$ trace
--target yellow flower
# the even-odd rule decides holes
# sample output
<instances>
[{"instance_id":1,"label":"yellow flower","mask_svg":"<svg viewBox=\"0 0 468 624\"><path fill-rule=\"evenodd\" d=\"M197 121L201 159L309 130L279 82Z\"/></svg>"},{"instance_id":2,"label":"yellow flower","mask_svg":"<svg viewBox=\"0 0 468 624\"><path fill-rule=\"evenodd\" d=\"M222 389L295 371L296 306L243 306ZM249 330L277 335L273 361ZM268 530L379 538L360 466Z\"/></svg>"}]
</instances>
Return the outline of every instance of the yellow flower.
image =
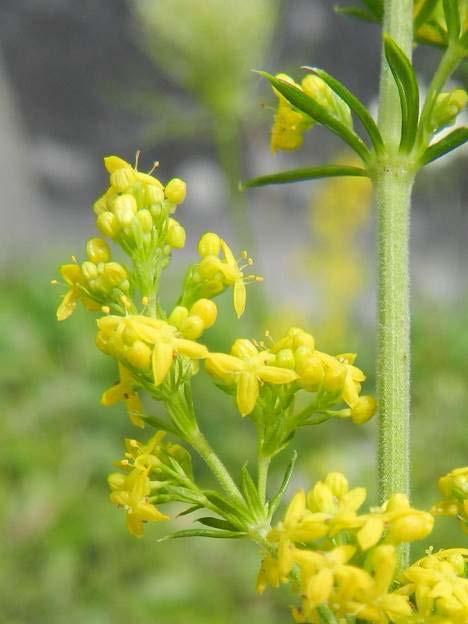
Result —
<instances>
[{"instance_id":1,"label":"yellow flower","mask_svg":"<svg viewBox=\"0 0 468 624\"><path fill-rule=\"evenodd\" d=\"M444 496L443 500L438 502L431 510L434 515L441 515L454 516L459 517L463 531L468 534L468 467L460 467L452 471L439 479L438 484L440 490Z\"/></svg>"},{"instance_id":2,"label":"yellow flower","mask_svg":"<svg viewBox=\"0 0 468 624\"><path fill-rule=\"evenodd\" d=\"M280 150L295 150L302 146L304 134L314 125L314 121L306 115L293 107L277 90L273 88L274 93L278 98L278 106L271 131L271 148L273 152ZM295 86L300 89L301 87L294 82L294 80L285 74L278 74L276 77Z\"/></svg>"},{"instance_id":3,"label":"yellow flower","mask_svg":"<svg viewBox=\"0 0 468 624\"><path fill-rule=\"evenodd\" d=\"M98 320L99 330L97 340L98 347L106 353L135 367L144 369L151 364L154 383L159 386L166 377L177 354L182 354L193 360L201 359L207 356L208 352L206 347L194 341L181 337L177 328L160 319L155 319L141 315L129 315L125 317L108 316Z\"/></svg>"},{"instance_id":4,"label":"yellow flower","mask_svg":"<svg viewBox=\"0 0 468 624\"><path fill-rule=\"evenodd\" d=\"M258 351L251 341L244 339L237 339L231 348L231 355L220 353L211 353L206 356L206 368L209 373L229 385L235 384L237 387L236 400L238 408L242 416L250 414L255 407L260 391L260 384L263 382L275 384L288 384L299 377L293 370L267 365L276 358L272 353L267 350Z\"/></svg>"},{"instance_id":5,"label":"yellow flower","mask_svg":"<svg viewBox=\"0 0 468 624\"><path fill-rule=\"evenodd\" d=\"M158 521L167 520L168 516L160 512L148 499L151 489L148 475L149 469L145 468L135 467L121 482L112 475L109 481L110 488L117 486L111 493L110 497L113 504L123 507L127 511L126 520L127 528L131 534L137 537L142 537L144 532L144 523L150 521Z\"/></svg>"},{"instance_id":6,"label":"yellow flower","mask_svg":"<svg viewBox=\"0 0 468 624\"><path fill-rule=\"evenodd\" d=\"M143 408L139 397L135 389L136 383L132 375L129 370L119 363L119 371L120 379L118 383L112 386L101 395L101 403L106 406L111 406L123 400L126 406L128 415L131 422L137 427L144 428L144 421L142 418Z\"/></svg>"},{"instance_id":7,"label":"yellow flower","mask_svg":"<svg viewBox=\"0 0 468 624\"><path fill-rule=\"evenodd\" d=\"M81 268L78 264L66 264L61 266L59 270L65 282L70 287L65 295L57 310L57 319L61 321L65 320L71 316L75 309L78 301L81 300L87 309L96 311L100 309L100 305L87 296L83 289L87 282Z\"/></svg>"},{"instance_id":8,"label":"yellow flower","mask_svg":"<svg viewBox=\"0 0 468 624\"><path fill-rule=\"evenodd\" d=\"M433 529L434 517L429 513L411 507L407 497L402 494L394 494L387 502L384 506L384 512L383 516L388 524L388 532L387 539L394 544L398 544L404 542L410 542L423 539L429 535Z\"/></svg>"}]
</instances>

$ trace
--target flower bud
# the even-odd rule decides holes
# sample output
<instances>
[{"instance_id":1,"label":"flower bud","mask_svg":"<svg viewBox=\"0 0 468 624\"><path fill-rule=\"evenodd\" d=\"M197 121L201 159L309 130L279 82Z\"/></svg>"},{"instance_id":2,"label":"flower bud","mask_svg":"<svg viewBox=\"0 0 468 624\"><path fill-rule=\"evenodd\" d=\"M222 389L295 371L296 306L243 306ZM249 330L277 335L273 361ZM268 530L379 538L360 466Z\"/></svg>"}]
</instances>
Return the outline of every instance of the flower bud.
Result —
<instances>
[{"instance_id":1,"label":"flower bud","mask_svg":"<svg viewBox=\"0 0 468 624\"><path fill-rule=\"evenodd\" d=\"M391 522L388 534L388 539L392 542L396 543L417 541L423 539L429 535L433 529L434 517L429 513L413 509L410 509L398 516Z\"/></svg>"},{"instance_id":2,"label":"flower bud","mask_svg":"<svg viewBox=\"0 0 468 624\"><path fill-rule=\"evenodd\" d=\"M145 194L146 200L148 204L160 204L164 199L164 192L161 186L157 184L147 184L145 190Z\"/></svg>"},{"instance_id":3,"label":"flower bud","mask_svg":"<svg viewBox=\"0 0 468 624\"><path fill-rule=\"evenodd\" d=\"M459 113L463 110L467 103L468 97L466 92L462 89L457 89L438 95L430 119L430 129L433 131L437 130L443 127L454 123Z\"/></svg>"},{"instance_id":4,"label":"flower bud","mask_svg":"<svg viewBox=\"0 0 468 624\"><path fill-rule=\"evenodd\" d=\"M312 352L310 348L304 345L297 348L294 352L295 364L296 370L300 375L306 369L312 356Z\"/></svg>"},{"instance_id":5,"label":"flower bud","mask_svg":"<svg viewBox=\"0 0 468 624\"><path fill-rule=\"evenodd\" d=\"M114 203L113 211L119 223L123 226L129 226L137 212L137 206L136 201L133 195L128 194L124 194L117 197Z\"/></svg>"},{"instance_id":6,"label":"flower bud","mask_svg":"<svg viewBox=\"0 0 468 624\"><path fill-rule=\"evenodd\" d=\"M279 367L290 369L294 369L295 365L295 361L294 354L292 349L284 348L286 349L282 349L276 353L274 364Z\"/></svg>"},{"instance_id":7,"label":"flower bud","mask_svg":"<svg viewBox=\"0 0 468 624\"><path fill-rule=\"evenodd\" d=\"M161 204L157 203L153 204L151 204L149 209L152 216L156 220L160 218L163 211Z\"/></svg>"},{"instance_id":8,"label":"flower bud","mask_svg":"<svg viewBox=\"0 0 468 624\"><path fill-rule=\"evenodd\" d=\"M180 329L182 323L188 317L189 313L187 308L183 306L176 306L172 311L167 321L172 325Z\"/></svg>"},{"instance_id":9,"label":"flower bud","mask_svg":"<svg viewBox=\"0 0 468 624\"><path fill-rule=\"evenodd\" d=\"M125 475L121 473L113 473L108 476L107 480L109 487L113 492L122 488L125 482Z\"/></svg>"},{"instance_id":10,"label":"flower bud","mask_svg":"<svg viewBox=\"0 0 468 624\"><path fill-rule=\"evenodd\" d=\"M324 379L325 373L323 365L321 361L318 357L312 356L308 358L305 365L301 369L300 375L302 384L310 389L314 389L321 385Z\"/></svg>"},{"instance_id":11,"label":"flower bud","mask_svg":"<svg viewBox=\"0 0 468 624\"><path fill-rule=\"evenodd\" d=\"M98 271L97 267L95 263L88 261L86 261L82 263L81 268L82 273L86 280L86 281L91 282L89 281L93 280L97 279L98 275Z\"/></svg>"},{"instance_id":12,"label":"flower bud","mask_svg":"<svg viewBox=\"0 0 468 624\"><path fill-rule=\"evenodd\" d=\"M349 485L347 480L345 476L341 473L337 472L332 472L327 474L324 482L330 489L334 496L338 498L342 497L347 493L349 489Z\"/></svg>"},{"instance_id":13,"label":"flower bud","mask_svg":"<svg viewBox=\"0 0 468 624\"><path fill-rule=\"evenodd\" d=\"M190 311L194 315L199 316L202 320L204 325L204 329L208 329L216 322L217 314L217 307L215 303L209 299L203 298L194 303Z\"/></svg>"},{"instance_id":14,"label":"flower bud","mask_svg":"<svg viewBox=\"0 0 468 624\"><path fill-rule=\"evenodd\" d=\"M203 332L204 328L204 324L202 319L198 316L190 315L181 323L180 330L185 338L192 340L196 340Z\"/></svg>"},{"instance_id":15,"label":"flower bud","mask_svg":"<svg viewBox=\"0 0 468 624\"><path fill-rule=\"evenodd\" d=\"M112 172L110 177L110 181L111 185L117 192L121 193L127 191L130 186L134 181L135 177L133 170L127 167L125 168L120 168Z\"/></svg>"},{"instance_id":16,"label":"flower bud","mask_svg":"<svg viewBox=\"0 0 468 624\"><path fill-rule=\"evenodd\" d=\"M184 228L176 221L170 218L166 239L169 245L173 248L180 249L184 247L186 239L186 233Z\"/></svg>"},{"instance_id":17,"label":"flower bud","mask_svg":"<svg viewBox=\"0 0 468 624\"><path fill-rule=\"evenodd\" d=\"M87 255L89 260L94 263L106 262L110 260L111 253L109 247L106 242L102 239L98 238L92 238L87 241L86 248Z\"/></svg>"},{"instance_id":18,"label":"flower bud","mask_svg":"<svg viewBox=\"0 0 468 624\"><path fill-rule=\"evenodd\" d=\"M346 376L346 368L339 366L331 368L329 368L326 370L323 382L323 386L328 392L332 393L339 392L343 388Z\"/></svg>"},{"instance_id":19,"label":"flower bud","mask_svg":"<svg viewBox=\"0 0 468 624\"><path fill-rule=\"evenodd\" d=\"M105 264L104 269L104 278L106 283L111 287L119 286L123 281L127 279L127 272L123 266L116 262L110 262Z\"/></svg>"},{"instance_id":20,"label":"flower bud","mask_svg":"<svg viewBox=\"0 0 468 624\"><path fill-rule=\"evenodd\" d=\"M212 256L216 256L220 253L221 245L221 240L219 236L214 233L208 232L201 237L198 244L198 251L201 257Z\"/></svg>"},{"instance_id":21,"label":"flower bud","mask_svg":"<svg viewBox=\"0 0 468 624\"><path fill-rule=\"evenodd\" d=\"M151 350L144 342L140 340L135 340L128 350L127 349L126 358L130 364L136 368L141 369L145 369L149 367L151 359Z\"/></svg>"},{"instance_id":22,"label":"flower bud","mask_svg":"<svg viewBox=\"0 0 468 624\"><path fill-rule=\"evenodd\" d=\"M153 225L153 220L150 211L146 209L138 210L136 217L140 225L143 232L148 233L152 231Z\"/></svg>"},{"instance_id":23,"label":"flower bud","mask_svg":"<svg viewBox=\"0 0 468 624\"><path fill-rule=\"evenodd\" d=\"M352 421L356 424L362 424L368 421L374 414L376 410L377 403L373 396L364 395L366 396L360 396L357 402L352 405L351 412L351 417Z\"/></svg>"},{"instance_id":24,"label":"flower bud","mask_svg":"<svg viewBox=\"0 0 468 624\"><path fill-rule=\"evenodd\" d=\"M175 204L181 204L185 200L186 194L186 183L182 180L178 178L172 178L166 186L164 192L167 199L171 202Z\"/></svg>"},{"instance_id":25,"label":"flower bud","mask_svg":"<svg viewBox=\"0 0 468 624\"><path fill-rule=\"evenodd\" d=\"M120 225L115 215L111 211L107 211L100 214L99 215L96 223L98 228L102 234L112 239L116 237L120 229Z\"/></svg>"},{"instance_id":26,"label":"flower bud","mask_svg":"<svg viewBox=\"0 0 468 624\"><path fill-rule=\"evenodd\" d=\"M107 210L108 210L108 203L106 194L96 200L93 205L93 209L96 215L99 215Z\"/></svg>"}]
</instances>

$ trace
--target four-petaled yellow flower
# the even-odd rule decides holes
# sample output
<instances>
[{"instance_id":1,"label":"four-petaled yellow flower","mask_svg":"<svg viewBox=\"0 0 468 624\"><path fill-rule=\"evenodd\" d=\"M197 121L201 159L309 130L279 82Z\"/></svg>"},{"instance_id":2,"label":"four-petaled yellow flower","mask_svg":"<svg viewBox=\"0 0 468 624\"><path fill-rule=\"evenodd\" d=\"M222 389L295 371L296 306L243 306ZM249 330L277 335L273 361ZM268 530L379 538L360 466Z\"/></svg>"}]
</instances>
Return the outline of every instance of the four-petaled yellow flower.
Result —
<instances>
[{"instance_id":1,"label":"four-petaled yellow flower","mask_svg":"<svg viewBox=\"0 0 468 624\"><path fill-rule=\"evenodd\" d=\"M207 371L227 384L237 386L236 400L238 408L242 416L246 416L254 410L260 391L260 384L263 382L275 384L288 384L299 378L296 372L291 370L269 365L268 363L274 361L275 355L267 350L258 351L252 342L246 339L237 339L231 348L231 355L222 353L211 353L206 356L206 367Z\"/></svg>"}]
</instances>

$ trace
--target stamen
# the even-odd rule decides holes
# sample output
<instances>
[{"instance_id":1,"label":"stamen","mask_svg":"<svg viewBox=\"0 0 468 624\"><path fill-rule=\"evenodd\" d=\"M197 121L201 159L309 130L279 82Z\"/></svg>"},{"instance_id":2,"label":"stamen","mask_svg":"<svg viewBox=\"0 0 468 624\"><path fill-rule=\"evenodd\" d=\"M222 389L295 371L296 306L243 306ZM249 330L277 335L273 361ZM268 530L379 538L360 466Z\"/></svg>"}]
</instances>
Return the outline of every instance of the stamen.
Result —
<instances>
[{"instance_id":1,"label":"stamen","mask_svg":"<svg viewBox=\"0 0 468 624\"><path fill-rule=\"evenodd\" d=\"M152 174L155 170L157 168L160 166L160 162L158 161L154 161L152 168L148 171L148 175L152 175Z\"/></svg>"},{"instance_id":2,"label":"stamen","mask_svg":"<svg viewBox=\"0 0 468 624\"><path fill-rule=\"evenodd\" d=\"M139 161L141 153L141 150L137 150L135 156L135 165L134 169L137 171L138 169Z\"/></svg>"},{"instance_id":3,"label":"stamen","mask_svg":"<svg viewBox=\"0 0 468 624\"><path fill-rule=\"evenodd\" d=\"M52 279L51 281L50 279L50 284L54 286L59 284L58 280L56 279Z\"/></svg>"}]
</instances>

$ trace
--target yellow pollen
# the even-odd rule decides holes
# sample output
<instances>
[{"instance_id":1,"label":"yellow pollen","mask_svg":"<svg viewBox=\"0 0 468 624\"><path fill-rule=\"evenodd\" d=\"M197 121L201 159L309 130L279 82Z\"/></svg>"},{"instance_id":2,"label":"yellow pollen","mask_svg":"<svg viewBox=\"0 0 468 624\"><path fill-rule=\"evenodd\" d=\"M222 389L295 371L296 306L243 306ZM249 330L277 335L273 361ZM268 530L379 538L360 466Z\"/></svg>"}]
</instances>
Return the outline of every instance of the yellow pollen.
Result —
<instances>
[{"instance_id":1,"label":"yellow pollen","mask_svg":"<svg viewBox=\"0 0 468 624\"><path fill-rule=\"evenodd\" d=\"M59 282L57 281L59 280L53 279L51 281L50 279L50 284L56 286L54 285L58 285Z\"/></svg>"},{"instance_id":2,"label":"yellow pollen","mask_svg":"<svg viewBox=\"0 0 468 624\"><path fill-rule=\"evenodd\" d=\"M106 305L104 305L101 307L101 311L105 314L109 314L110 312L110 307Z\"/></svg>"}]
</instances>

